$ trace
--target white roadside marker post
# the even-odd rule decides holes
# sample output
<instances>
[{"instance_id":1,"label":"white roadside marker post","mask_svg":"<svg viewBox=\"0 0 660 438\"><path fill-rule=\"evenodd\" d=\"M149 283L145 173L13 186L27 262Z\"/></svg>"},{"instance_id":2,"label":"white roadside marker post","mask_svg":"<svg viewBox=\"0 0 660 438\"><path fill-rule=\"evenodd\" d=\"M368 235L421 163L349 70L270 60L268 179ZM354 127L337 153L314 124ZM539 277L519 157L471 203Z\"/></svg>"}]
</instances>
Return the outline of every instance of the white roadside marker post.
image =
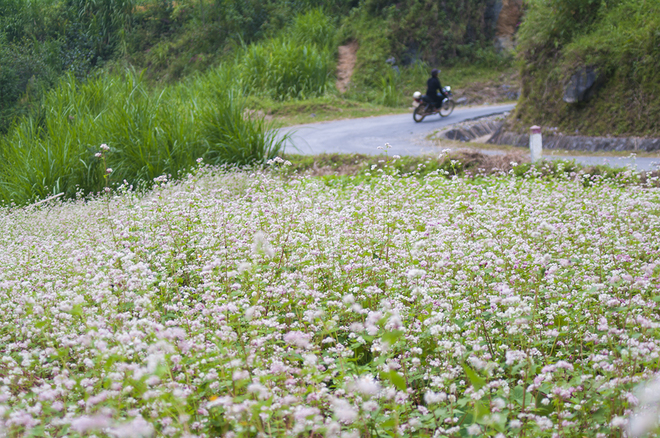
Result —
<instances>
[{"instance_id":1,"label":"white roadside marker post","mask_svg":"<svg viewBox=\"0 0 660 438\"><path fill-rule=\"evenodd\" d=\"M542 140L541 127L535 125L530 128L531 132L529 144L531 156L531 162L534 163L542 159Z\"/></svg>"}]
</instances>

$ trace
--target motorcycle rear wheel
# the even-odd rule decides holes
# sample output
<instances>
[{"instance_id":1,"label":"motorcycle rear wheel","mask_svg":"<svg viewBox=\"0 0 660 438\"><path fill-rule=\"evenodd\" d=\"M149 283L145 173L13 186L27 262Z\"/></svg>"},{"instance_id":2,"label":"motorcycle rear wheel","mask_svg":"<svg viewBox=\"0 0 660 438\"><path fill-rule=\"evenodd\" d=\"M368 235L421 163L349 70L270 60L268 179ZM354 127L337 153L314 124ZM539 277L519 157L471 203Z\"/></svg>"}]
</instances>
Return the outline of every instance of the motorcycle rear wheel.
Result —
<instances>
[{"instance_id":1,"label":"motorcycle rear wheel","mask_svg":"<svg viewBox=\"0 0 660 438\"><path fill-rule=\"evenodd\" d=\"M427 105L425 104L421 104L415 108L413 113L413 117L414 121L418 123L422 121L425 117L427 114Z\"/></svg>"},{"instance_id":2,"label":"motorcycle rear wheel","mask_svg":"<svg viewBox=\"0 0 660 438\"><path fill-rule=\"evenodd\" d=\"M442 105L440 112L441 117L446 117L450 115L453 112L455 104L453 100L446 100Z\"/></svg>"}]
</instances>

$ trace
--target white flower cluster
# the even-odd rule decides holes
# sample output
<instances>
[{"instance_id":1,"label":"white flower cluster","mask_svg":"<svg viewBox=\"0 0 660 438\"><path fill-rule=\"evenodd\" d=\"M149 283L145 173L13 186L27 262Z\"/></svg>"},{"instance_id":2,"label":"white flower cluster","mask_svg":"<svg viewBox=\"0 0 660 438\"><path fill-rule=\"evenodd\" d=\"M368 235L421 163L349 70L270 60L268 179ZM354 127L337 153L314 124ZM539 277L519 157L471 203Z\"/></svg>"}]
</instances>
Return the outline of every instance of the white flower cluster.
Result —
<instances>
[{"instance_id":1,"label":"white flower cluster","mask_svg":"<svg viewBox=\"0 0 660 438\"><path fill-rule=\"evenodd\" d=\"M658 380L635 392L634 388L654 377L660 355L660 190L628 186L508 176L475 180L381 176L368 181L347 177L338 182L298 176L282 178L272 174L227 172L200 166L194 177L177 183L164 176L155 179L152 192L50 205L49 209L1 209L0 213L0 436L37 436L296 436L332 437L389 436L584 436L641 435L657 427ZM278 157L271 164L287 164Z\"/></svg>"}]
</instances>

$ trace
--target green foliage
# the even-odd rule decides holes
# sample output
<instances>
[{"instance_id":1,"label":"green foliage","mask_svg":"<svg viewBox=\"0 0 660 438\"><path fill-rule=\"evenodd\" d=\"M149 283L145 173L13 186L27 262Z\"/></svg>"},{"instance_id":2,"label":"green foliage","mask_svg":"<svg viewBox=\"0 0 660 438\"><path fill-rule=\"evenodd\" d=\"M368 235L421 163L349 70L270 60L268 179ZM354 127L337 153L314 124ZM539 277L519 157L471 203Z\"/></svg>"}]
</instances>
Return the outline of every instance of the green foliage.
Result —
<instances>
[{"instance_id":1,"label":"green foliage","mask_svg":"<svg viewBox=\"0 0 660 438\"><path fill-rule=\"evenodd\" d=\"M532 2L519 34L519 50L522 69L523 93L518 112L520 126L542 120L565 131L591 135L660 135L660 127L657 123L660 113L660 81L657 76L660 69L660 0L652 0L641 2L634 0L616 1L590 1L564 0L557 2L540 0ZM584 65L594 68L599 76L598 89L591 101L574 106L562 102L564 86L575 72Z\"/></svg>"},{"instance_id":2,"label":"green foliage","mask_svg":"<svg viewBox=\"0 0 660 438\"><path fill-rule=\"evenodd\" d=\"M340 32L341 40L355 40L359 42L354 80L357 95L367 95L369 99L380 99L379 92L373 93L374 89L383 90L382 75L386 74L390 66L386 61L393 57L400 70L422 64L427 75L431 67L444 67L470 64L496 68L507 67L511 62L510 56L503 54L497 54L492 44L496 19L493 15L492 4L482 0L465 0L442 4L429 0L417 0L409 2L396 2L388 0L367 0L345 17Z\"/></svg>"},{"instance_id":3,"label":"green foliage","mask_svg":"<svg viewBox=\"0 0 660 438\"><path fill-rule=\"evenodd\" d=\"M608 2L601 0L561 0L557 1L545 0L536 0L531 2L525 19L520 28L519 37L520 44L518 48L521 53L525 53L529 56L540 56L547 52L553 52L567 44L576 36L589 31L599 16L601 6L606 8Z\"/></svg>"},{"instance_id":4,"label":"green foliage","mask_svg":"<svg viewBox=\"0 0 660 438\"><path fill-rule=\"evenodd\" d=\"M112 169L111 181L137 183L150 180L164 174L177 175L191 168L199 157L211 164L246 164L264 161L280 153L282 140L275 139L268 124L245 116L242 103L222 71L162 89L153 91L135 74L107 75L82 83L70 75L45 97L41 114L35 113L21 120L0 143L0 200L20 203L62 192L73 197L78 191L91 192L100 190L105 184L103 177L105 164ZM110 148L103 163L96 155L101 144L108 144Z\"/></svg>"},{"instance_id":5,"label":"green foliage","mask_svg":"<svg viewBox=\"0 0 660 438\"><path fill-rule=\"evenodd\" d=\"M298 15L294 20L290 28L286 32L292 41L300 45L315 46L320 49L334 52L336 44L336 29L335 24L331 18L320 9L314 9L304 14Z\"/></svg>"},{"instance_id":6,"label":"green foliage","mask_svg":"<svg viewBox=\"0 0 660 438\"><path fill-rule=\"evenodd\" d=\"M57 57L58 47L57 43L51 42L40 44L33 42L27 42L23 44L8 43L6 37L0 32L0 134L6 130L14 118L25 113L40 95L43 89L48 87L57 80L60 71L52 67L53 59Z\"/></svg>"},{"instance_id":7,"label":"green foliage","mask_svg":"<svg viewBox=\"0 0 660 438\"><path fill-rule=\"evenodd\" d=\"M270 97L276 100L321 96L326 92L334 63L335 32L331 20L319 9L297 17L291 27L275 38L248 47L240 59L243 79L247 91Z\"/></svg>"},{"instance_id":8,"label":"green foliage","mask_svg":"<svg viewBox=\"0 0 660 438\"><path fill-rule=\"evenodd\" d=\"M145 71L144 77L151 82L158 81L171 82L243 57L246 65L240 76L258 94L279 100L323 95L328 89L328 76L333 72L337 43L352 39L359 40L358 62L352 81L356 88L354 97L396 105L402 102L401 92L390 78L382 79L386 59L395 55L400 68L425 60L434 65L441 60L459 59L491 63L501 61L489 49L493 23L486 0L463 0L440 7L430 0L418 0L404 4L391 1L324 0L192 0L185 2L169 0L0 0L0 30L6 36L1 51L5 68L0 86L3 90L0 132L6 131L13 117L24 113L25 107L36 104L39 95L54 84L60 75L70 71L83 81L100 67L110 71L120 71L127 67ZM34 72L23 73L10 59L18 57L22 64L29 64ZM32 75L39 91L30 90L27 101L21 104Z\"/></svg>"},{"instance_id":9,"label":"green foliage","mask_svg":"<svg viewBox=\"0 0 660 438\"><path fill-rule=\"evenodd\" d=\"M58 77L67 71L72 72L80 79L85 78L98 65L113 56L120 45L126 32L130 30L132 22L132 13L135 5L132 0L38 0L34 1L2 0L0 6L0 91L0 133L5 132L14 118L25 113L26 108L34 105L42 93L56 83Z\"/></svg>"},{"instance_id":10,"label":"green foliage","mask_svg":"<svg viewBox=\"0 0 660 438\"><path fill-rule=\"evenodd\" d=\"M280 99L319 96L325 93L330 72L331 62L326 55L313 46L302 46L289 41L274 39L261 44L253 45L247 49L243 59L244 77L249 91Z\"/></svg>"},{"instance_id":11,"label":"green foliage","mask_svg":"<svg viewBox=\"0 0 660 438\"><path fill-rule=\"evenodd\" d=\"M85 36L90 42L93 53L101 59L109 58L119 44L125 44L125 33L130 30L133 23L133 12L136 6L136 0L67 0L66 3L69 14L75 14L73 18L78 18L81 29L80 34Z\"/></svg>"},{"instance_id":12,"label":"green foliage","mask_svg":"<svg viewBox=\"0 0 660 438\"><path fill-rule=\"evenodd\" d=\"M187 3L160 0L144 2L135 15L136 24L128 37L129 41L127 58L132 65L148 68L148 76L155 79L176 80L195 71L202 71L232 57L242 46L268 39L282 33L283 29L293 29L287 36L305 45L318 45L325 48L333 44L334 24L328 25L332 14L344 9L343 2L303 1L287 2L272 0L193 0ZM323 8L328 13L323 13L318 7L326 3Z\"/></svg>"},{"instance_id":13,"label":"green foliage","mask_svg":"<svg viewBox=\"0 0 660 438\"><path fill-rule=\"evenodd\" d=\"M403 97L400 86L401 82L401 74L393 69L386 69L385 74L380 76L381 82L379 103L386 106L394 107L399 105Z\"/></svg>"}]
</instances>

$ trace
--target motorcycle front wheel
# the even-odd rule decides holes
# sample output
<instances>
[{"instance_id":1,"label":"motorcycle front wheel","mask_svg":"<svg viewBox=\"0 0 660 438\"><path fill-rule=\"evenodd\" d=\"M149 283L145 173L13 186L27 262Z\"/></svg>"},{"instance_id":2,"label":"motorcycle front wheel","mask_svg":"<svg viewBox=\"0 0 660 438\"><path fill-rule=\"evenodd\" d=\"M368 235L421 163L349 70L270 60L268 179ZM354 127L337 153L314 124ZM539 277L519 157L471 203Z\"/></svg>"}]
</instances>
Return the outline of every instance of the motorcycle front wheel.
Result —
<instances>
[{"instance_id":1,"label":"motorcycle front wheel","mask_svg":"<svg viewBox=\"0 0 660 438\"><path fill-rule=\"evenodd\" d=\"M414 109L413 116L414 121L418 123L422 121L425 118L427 111L426 112L427 105L423 104L421 104Z\"/></svg>"},{"instance_id":2,"label":"motorcycle front wheel","mask_svg":"<svg viewBox=\"0 0 660 438\"><path fill-rule=\"evenodd\" d=\"M453 112L455 104L453 100L446 100L442 105L440 112L441 117L446 117L450 115Z\"/></svg>"}]
</instances>

